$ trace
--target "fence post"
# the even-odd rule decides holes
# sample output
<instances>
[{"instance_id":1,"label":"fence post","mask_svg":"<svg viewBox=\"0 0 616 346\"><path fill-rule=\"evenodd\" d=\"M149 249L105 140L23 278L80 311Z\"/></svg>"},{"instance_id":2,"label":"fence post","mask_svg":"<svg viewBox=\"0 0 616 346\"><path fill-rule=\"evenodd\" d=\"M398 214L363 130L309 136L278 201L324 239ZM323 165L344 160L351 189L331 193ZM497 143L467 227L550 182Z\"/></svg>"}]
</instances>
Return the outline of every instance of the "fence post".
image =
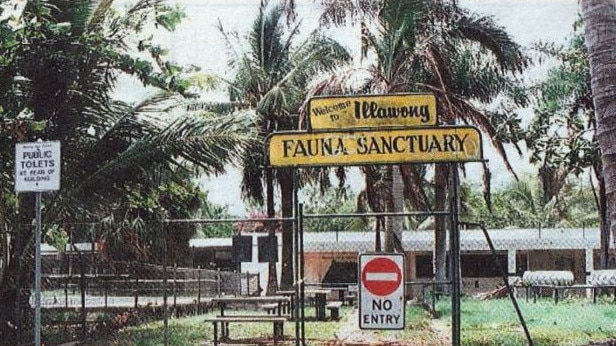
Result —
<instances>
[{"instance_id":1,"label":"fence post","mask_svg":"<svg viewBox=\"0 0 616 346\"><path fill-rule=\"evenodd\" d=\"M108 278L103 278L103 282L104 298L104 306L106 310L108 306Z\"/></svg>"},{"instance_id":2,"label":"fence post","mask_svg":"<svg viewBox=\"0 0 616 346\"><path fill-rule=\"evenodd\" d=\"M241 296L242 294L242 272L240 271L236 274L238 274L237 280L238 286L238 295Z\"/></svg>"},{"instance_id":3,"label":"fence post","mask_svg":"<svg viewBox=\"0 0 616 346\"><path fill-rule=\"evenodd\" d=\"M177 312L177 268L177 263L178 262L174 263L173 276L173 300L174 312L175 310L177 315Z\"/></svg>"},{"instance_id":4,"label":"fence post","mask_svg":"<svg viewBox=\"0 0 616 346\"><path fill-rule=\"evenodd\" d=\"M198 277L197 275L198 280L198 284L197 301L197 314L200 314L201 312L201 266L198 266L198 272L197 270Z\"/></svg>"},{"instance_id":5,"label":"fence post","mask_svg":"<svg viewBox=\"0 0 616 346\"><path fill-rule=\"evenodd\" d=\"M251 295L250 290L250 274L248 271L246 274L246 295L250 296Z\"/></svg>"},{"instance_id":6,"label":"fence post","mask_svg":"<svg viewBox=\"0 0 616 346\"><path fill-rule=\"evenodd\" d=\"M68 308L68 287L69 277L67 274L64 279L64 286L65 304L65 308Z\"/></svg>"},{"instance_id":7,"label":"fence post","mask_svg":"<svg viewBox=\"0 0 616 346\"><path fill-rule=\"evenodd\" d=\"M257 272L256 277L257 275L256 283L257 281L257 291L256 289L257 295L259 295L260 297L262 290L260 284L260 272Z\"/></svg>"},{"instance_id":8,"label":"fence post","mask_svg":"<svg viewBox=\"0 0 616 346\"><path fill-rule=\"evenodd\" d=\"M82 337L84 340L87 336L87 331L86 320L87 316L86 309L86 295L85 297L86 292L85 269L85 264L86 266L84 255L80 254L79 256L80 268L80 284L81 306L81 311L82 333Z\"/></svg>"},{"instance_id":9,"label":"fence post","mask_svg":"<svg viewBox=\"0 0 616 346\"><path fill-rule=\"evenodd\" d=\"M134 295L135 293L134 300L134 307L137 308L138 306L138 301L139 283L139 277L136 275L135 280L135 284ZM135 274L137 273L134 271L133 271Z\"/></svg>"},{"instance_id":10,"label":"fence post","mask_svg":"<svg viewBox=\"0 0 616 346\"><path fill-rule=\"evenodd\" d=\"M220 270L221 269L217 268L217 296L220 297L221 295L221 279Z\"/></svg>"}]
</instances>

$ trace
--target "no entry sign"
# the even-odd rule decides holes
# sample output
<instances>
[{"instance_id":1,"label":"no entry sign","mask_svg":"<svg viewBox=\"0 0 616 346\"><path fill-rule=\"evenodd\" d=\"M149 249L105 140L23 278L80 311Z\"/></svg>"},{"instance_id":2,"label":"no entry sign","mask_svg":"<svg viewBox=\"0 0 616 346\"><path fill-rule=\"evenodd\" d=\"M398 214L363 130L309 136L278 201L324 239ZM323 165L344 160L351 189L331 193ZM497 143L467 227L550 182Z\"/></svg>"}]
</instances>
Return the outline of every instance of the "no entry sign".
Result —
<instances>
[{"instance_id":1,"label":"no entry sign","mask_svg":"<svg viewBox=\"0 0 616 346\"><path fill-rule=\"evenodd\" d=\"M359 296L360 300L359 315L360 329L403 329L405 324L404 278L404 256L400 254L391 254L375 253L373 254L361 254L359 258L360 282Z\"/></svg>"},{"instance_id":2,"label":"no entry sign","mask_svg":"<svg viewBox=\"0 0 616 346\"><path fill-rule=\"evenodd\" d=\"M400 286L402 279L402 274L399 265L393 260L387 257L377 257L368 262L364 267L362 273L362 283L369 292L378 296L388 296L397 290Z\"/></svg>"}]
</instances>

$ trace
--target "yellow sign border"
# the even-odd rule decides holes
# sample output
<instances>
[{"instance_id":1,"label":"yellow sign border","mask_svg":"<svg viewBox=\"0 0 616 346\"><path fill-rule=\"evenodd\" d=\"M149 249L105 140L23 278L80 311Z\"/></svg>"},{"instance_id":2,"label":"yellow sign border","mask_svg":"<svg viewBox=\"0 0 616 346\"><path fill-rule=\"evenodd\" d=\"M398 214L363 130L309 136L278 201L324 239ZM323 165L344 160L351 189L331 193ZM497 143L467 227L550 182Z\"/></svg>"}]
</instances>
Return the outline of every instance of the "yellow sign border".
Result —
<instances>
[{"instance_id":1,"label":"yellow sign border","mask_svg":"<svg viewBox=\"0 0 616 346\"><path fill-rule=\"evenodd\" d=\"M359 166L363 165L444 162L470 162L483 160L483 145L480 131L475 126L444 126L433 127L375 130L306 132L302 131L277 132L269 135L266 139L266 162L269 167L312 167L335 166Z\"/></svg>"}]
</instances>

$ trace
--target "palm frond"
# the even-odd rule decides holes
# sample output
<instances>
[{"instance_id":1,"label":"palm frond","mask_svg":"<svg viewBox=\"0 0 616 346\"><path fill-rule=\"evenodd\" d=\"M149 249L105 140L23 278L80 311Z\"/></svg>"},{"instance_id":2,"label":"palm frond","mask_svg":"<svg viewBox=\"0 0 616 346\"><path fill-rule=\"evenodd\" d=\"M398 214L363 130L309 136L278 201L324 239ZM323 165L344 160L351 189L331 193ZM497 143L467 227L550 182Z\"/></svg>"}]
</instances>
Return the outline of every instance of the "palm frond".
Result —
<instances>
[{"instance_id":1,"label":"palm frond","mask_svg":"<svg viewBox=\"0 0 616 346\"><path fill-rule=\"evenodd\" d=\"M114 0L99 0L93 3L98 3L95 10L91 14L88 23L87 29L90 31L94 30L102 24L106 17L108 12L112 5Z\"/></svg>"},{"instance_id":2,"label":"palm frond","mask_svg":"<svg viewBox=\"0 0 616 346\"><path fill-rule=\"evenodd\" d=\"M514 72L520 72L529 65L529 60L523 54L520 46L514 42L504 28L497 25L491 17L483 16L472 16L467 14L466 11L458 10L457 19L454 25L455 30L451 32L452 36L475 42L489 50L502 70Z\"/></svg>"}]
</instances>

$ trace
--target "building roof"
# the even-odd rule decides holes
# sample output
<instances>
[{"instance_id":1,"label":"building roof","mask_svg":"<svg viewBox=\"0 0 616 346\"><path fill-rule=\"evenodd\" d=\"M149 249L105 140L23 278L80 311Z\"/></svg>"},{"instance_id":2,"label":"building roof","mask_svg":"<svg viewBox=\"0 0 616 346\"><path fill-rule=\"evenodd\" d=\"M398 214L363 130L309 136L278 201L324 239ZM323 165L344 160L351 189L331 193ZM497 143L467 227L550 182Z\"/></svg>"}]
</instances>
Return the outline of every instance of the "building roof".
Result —
<instances>
[{"instance_id":1,"label":"building roof","mask_svg":"<svg viewBox=\"0 0 616 346\"><path fill-rule=\"evenodd\" d=\"M552 228L550 229L497 229L487 230L496 249L501 250L513 249L517 250L574 249L600 249L600 234L598 228ZM363 232L304 232L304 251L309 252L366 252L374 250L375 234L372 230ZM434 231L403 231L403 246L406 251L433 251ZM462 251L478 251L489 250L489 246L481 230L461 230L460 241ZM190 240L190 246L199 247L232 247L232 238L208 238ZM381 241L384 241L384 233L381 231Z\"/></svg>"},{"instance_id":2,"label":"building roof","mask_svg":"<svg viewBox=\"0 0 616 346\"><path fill-rule=\"evenodd\" d=\"M598 249L600 245L599 229L580 229L493 229L488 231L494 247L498 250L506 250L511 249L520 250L565 249ZM306 232L304 236L304 250L308 252L353 251L374 251L375 232L334 232L312 233ZM403 231L403 248L408 251L433 251L434 231ZM490 250L482 230L461 230L460 239L460 250L473 251ZM381 241L384 241L384 234L381 232ZM449 241L449 231L446 239Z\"/></svg>"},{"instance_id":3,"label":"building roof","mask_svg":"<svg viewBox=\"0 0 616 346\"><path fill-rule=\"evenodd\" d=\"M232 247L232 238L199 238L197 239L191 239L189 242L189 246L198 248L203 247Z\"/></svg>"}]
</instances>

